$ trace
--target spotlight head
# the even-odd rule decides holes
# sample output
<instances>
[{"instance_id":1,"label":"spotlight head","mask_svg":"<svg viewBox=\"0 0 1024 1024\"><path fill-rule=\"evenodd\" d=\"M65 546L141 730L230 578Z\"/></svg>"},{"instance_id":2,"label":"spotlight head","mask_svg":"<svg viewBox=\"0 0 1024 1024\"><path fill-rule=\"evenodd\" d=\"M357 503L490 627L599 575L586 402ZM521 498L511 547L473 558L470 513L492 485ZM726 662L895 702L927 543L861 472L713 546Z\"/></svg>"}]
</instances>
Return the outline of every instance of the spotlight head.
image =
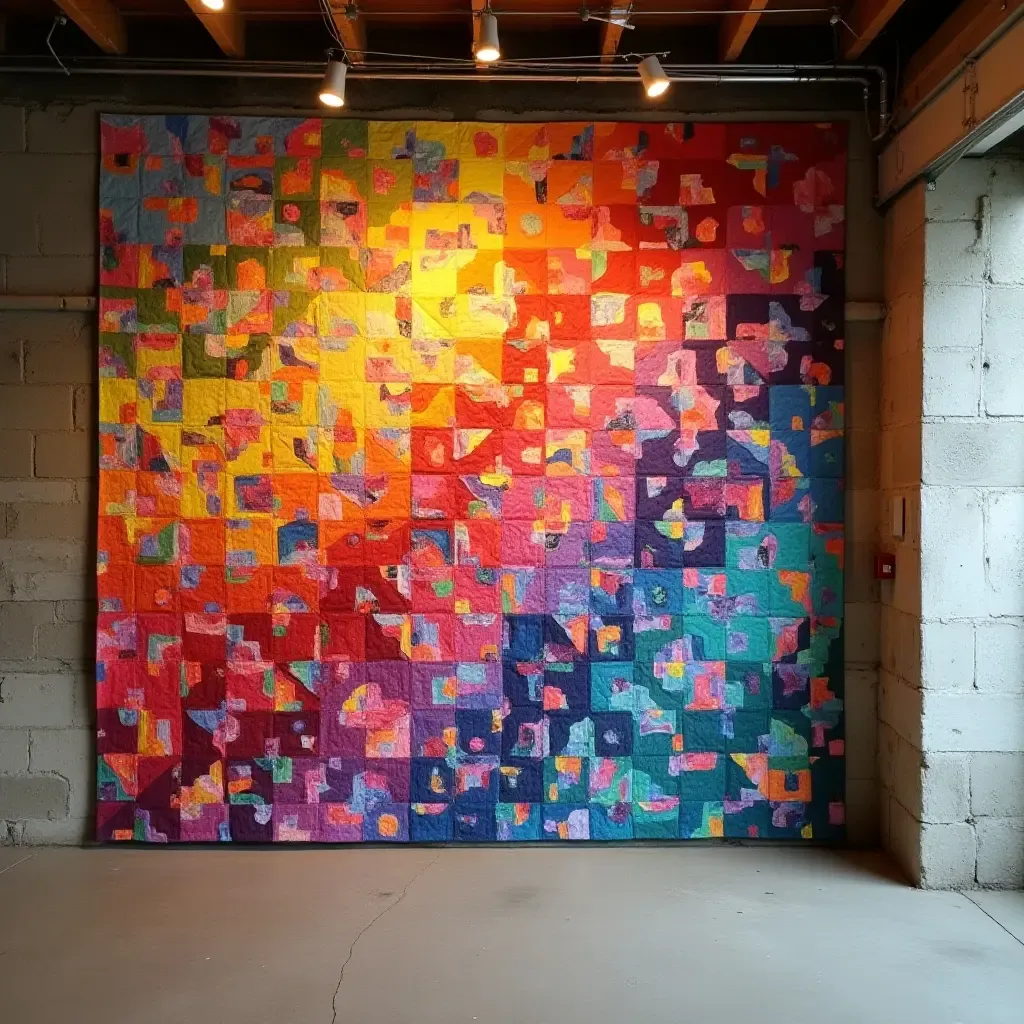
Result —
<instances>
[{"instance_id":1,"label":"spotlight head","mask_svg":"<svg viewBox=\"0 0 1024 1024\"><path fill-rule=\"evenodd\" d=\"M478 17L478 33L474 48L474 56L477 61L488 63L497 61L501 56L499 43L497 18L489 10Z\"/></svg>"},{"instance_id":2,"label":"spotlight head","mask_svg":"<svg viewBox=\"0 0 1024 1024\"><path fill-rule=\"evenodd\" d=\"M647 97L652 99L662 96L668 89L671 83L663 69L657 56L652 54L644 59L638 64L637 68Z\"/></svg>"},{"instance_id":3,"label":"spotlight head","mask_svg":"<svg viewBox=\"0 0 1024 1024\"><path fill-rule=\"evenodd\" d=\"M225 0L202 0L203 5L207 8L214 11L222 11L225 7Z\"/></svg>"},{"instance_id":4,"label":"spotlight head","mask_svg":"<svg viewBox=\"0 0 1024 1024\"><path fill-rule=\"evenodd\" d=\"M320 102L329 107L336 108L344 107L345 101L345 89L347 66L343 61L330 59L328 63L322 84L319 93Z\"/></svg>"}]
</instances>

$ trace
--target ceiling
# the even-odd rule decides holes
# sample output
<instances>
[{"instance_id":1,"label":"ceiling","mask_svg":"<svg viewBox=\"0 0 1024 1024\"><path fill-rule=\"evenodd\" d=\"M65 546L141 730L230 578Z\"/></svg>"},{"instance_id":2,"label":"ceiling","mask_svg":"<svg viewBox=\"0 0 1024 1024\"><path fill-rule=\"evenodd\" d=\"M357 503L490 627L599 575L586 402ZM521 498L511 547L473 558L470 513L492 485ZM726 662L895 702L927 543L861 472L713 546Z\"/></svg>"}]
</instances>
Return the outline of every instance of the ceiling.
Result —
<instances>
[{"instance_id":1,"label":"ceiling","mask_svg":"<svg viewBox=\"0 0 1024 1024\"><path fill-rule=\"evenodd\" d=\"M821 63L868 60L892 65L907 58L956 4L955 0L640 0L632 4L630 31L596 20L631 5L604 1L590 7L595 18L584 21L574 0L493 0L493 10L499 19L503 58L604 57L605 63L623 62L627 54L669 51L672 63ZM227 0L228 14L211 16L198 0L0 0L5 55L49 57L45 41L62 7L69 21L52 29L53 49L64 58L124 54L131 57L211 59L242 55L255 60L322 60L333 43L320 0ZM348 48L350 60L373 62L379 52L465 58L470 54L475 9L483 8L485 0L360 0L356 20L346 18L344 0L322 0L334 10L333 24ZM832 10L843 18L838 25L829 24Z\"/></svg>"}]
</instances>

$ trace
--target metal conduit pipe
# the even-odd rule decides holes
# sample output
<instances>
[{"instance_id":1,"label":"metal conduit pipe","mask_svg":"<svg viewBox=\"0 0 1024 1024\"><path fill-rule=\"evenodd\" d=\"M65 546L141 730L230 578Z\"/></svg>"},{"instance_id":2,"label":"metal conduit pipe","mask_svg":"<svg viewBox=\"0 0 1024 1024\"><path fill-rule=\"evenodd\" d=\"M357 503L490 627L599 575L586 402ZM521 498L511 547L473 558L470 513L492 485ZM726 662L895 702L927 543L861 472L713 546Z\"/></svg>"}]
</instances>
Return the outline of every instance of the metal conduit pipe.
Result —
<instances>
[{"instance_id":1,"label":"metal conduit pipe","mask_svg":"<svg viewBox=\"0 0 1024 1024\"><path fill-rule=\"evenodd\" d=\"M887 74L883 68L871 65L711 65L667 64L663 66L672 81L685 84L776 84L855 83L862 87L866 106L869 102L872 82L864 73L877 74L879 95L879 131L872 141L879 141L888 131L890 116ZM602 84L637 83L631 67L628 73L620 66L605 71L599 64L553 65L557 70L516 71L506 72L496 69L484 77L468 66L464 72L450 70L450 66L416 62L393 62L353 65L347 75L352 80L414 81L474 81L493 85L501 82L532 83ZM126 58L114 60L73 59L67 62L74 74L138 76L300 79L320 79L323 74L323 64L309 62L187 61L142 60ZM65 74L58 66L8 58L0 60L0 73Z\"/></svg>"}]
</instances>

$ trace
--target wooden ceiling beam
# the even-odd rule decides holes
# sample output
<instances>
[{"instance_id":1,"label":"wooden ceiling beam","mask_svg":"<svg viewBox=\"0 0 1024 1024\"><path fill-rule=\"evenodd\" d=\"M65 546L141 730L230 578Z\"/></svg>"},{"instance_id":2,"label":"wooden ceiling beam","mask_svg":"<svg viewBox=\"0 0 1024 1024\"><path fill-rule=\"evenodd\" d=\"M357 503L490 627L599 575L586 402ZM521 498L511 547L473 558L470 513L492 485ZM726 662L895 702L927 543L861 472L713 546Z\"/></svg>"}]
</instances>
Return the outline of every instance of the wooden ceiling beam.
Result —
<instances>
[{"instance_id":1,"label":"wooden ceiling beam","mask_svg":"<svg viewBox=\"0 0 1024 1024\"><path fill-rule=\"evenodd\" d=\"M329 5L333 22L338 34L342 41L352 64L359 64L364 62L364 52L366 48L365 22L363 18L350 19L345 12L346 4L340 0L329 0Z\"/></svg>"},{"instance_id":2,"label":"wooden ceiling beam","mask_svg":"<svg viewBox=\"0 0 1024 1024\"><path fill-rule=\"evenodd\" d=\"M1024 6L1024 0L971 0L965 0L960 5L919 50L908 60L896 105L897 120L903 117L933 91L950 75L956 71L964 59L998 31L1001 26Z\"/></svg>"},{"instance_id":3,"label":"wooden ceiling beam","mask_svg":"<svg viewBox=\"0 0 1024 1024\"><path fill-rule=\"evenodd\" d=\"M231 57L242 57L244 53L244 19L242 15L230 9L230 0L222 11L212 11L200 0L186 0L187 4L201 22L224 54Z\"/></svg>"},{"instance_id":4,"label":"wooden ceiling beam","mask_svg":"<svg viewBox=\"0 0 1024 1024\"><path fill-rule=\"evenodd\" d=\"M622 25L609 21L602 24L601 39L601 62L606 63L612 62L617 52L624 29ZM607 18L628 18L630 7L626 6L614 7L607 12Z\"/></svg>"},{"instance_id":5,"label":"wooden ceiling beam","mask_svg":"<svg viewBox=\"0 0 1024 1024\"><path fill-rule=\"evenodd\" d=\"M843 57L849 61L858 58L878 36L892 18L903 5L904 0L856 0L855 4L845 19L855 35L844 29L845 42L843 46Z\"/></svg>"},{"instance_id":6,"label":"wooden ceiling beam","mask_svg":"<svg viewBox=\"0 0 1024 1024\"><path fill-rule=\"evenodd\" d=\"M769 0L733 0L732 9L745 13L733 15L723 15L720 33L719 54L721 62L732 62L737 60L767 5Z\"/></svg>"},{"instance_id":7,"label":"wooden ceiling beam","mask_svg":"<svg viewBox=\"0 0 1024 1024\"><path fill-rule=\"evenodd\" d=\"M127 52L127 35L124 21L120 13L109 0L58 0L58 5L64 13L106 53L121 54Z\"/></svg>"}]
</instances>

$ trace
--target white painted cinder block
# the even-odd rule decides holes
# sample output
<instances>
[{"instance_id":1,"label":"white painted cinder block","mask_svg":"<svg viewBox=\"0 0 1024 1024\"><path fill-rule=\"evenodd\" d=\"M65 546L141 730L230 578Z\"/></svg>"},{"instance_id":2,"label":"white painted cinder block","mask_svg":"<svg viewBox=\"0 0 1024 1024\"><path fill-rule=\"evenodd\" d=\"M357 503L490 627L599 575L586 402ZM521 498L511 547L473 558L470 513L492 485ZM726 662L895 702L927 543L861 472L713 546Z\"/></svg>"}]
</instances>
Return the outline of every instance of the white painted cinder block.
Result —
<instances>
[{"instance_id":1,"label":"white painted cinder block","mask_svg":"<svg viewBox=\"0 0 1024 1024\"><path fill-rule=\"evenodd\" d=\"M1024 693L1024 622L1004 619L976 623L976 686L980 691L1016 694Z\"/></svg>"},{"instance_id":2,"label":"white painted cinder block","mask_svg":"<svg viewBox=\"0 0 1024 1024\"><path fill-rule=\"evenodd\" d=\"M977 692L967 693L953 693L924 691L921 729L921 749L927 752L1019 751L1024 749L1024 697Z\"/></svg>"},{"instance_id":3,"label":"white painted cinder block","mask_svg":"<svg viewBox=\"0 0 1024 1024\"><path fill-rule=\"evenodd\" d=\"M981 363L980 351L976 349L934 349L926 346L923 355L923 416L975 417L979 414L981 385L980 367Z\"/></svg>"},{"instance_id":4,"label":"white painted cinder block","mask_svg":"<svg viewBox=\"0 0 1024 1024\"><path fill-rule=\"evenodd\" d=\"M985 358L989 367L983 371L984 410L991 416L1024 416L1024 287L989 287L987 291L983 333ZM1018 261L1024 268L1024 234L1021 235Z\"/></svg>"},{"instance_id":5,"label":"white painted cinder block","mask_svg":"<svg viewBox=\"0 0 1024 1024\"><path fill-rule=\"evenodd\" d=\"M977 823L977 882L982 885L990 885L1011 888L1024 887L1024 817L1002 819L982 818Z\"/></svg>"},{"instance_id":6,"label":"white painted cinder block","mask_svg":"<svg viewBox=\"0 0 1024 1024\"><path fill-rule=\"evenodd\" d=\"M1024 487L1024 423L1015 421L995 423L954 421L927 421L922 428L922 480L924 484L957 487L972 485L1003 487Z\"/></svg>"},{"instance_id":7,"label":"white painted cinder block","mask_svg":"<svg viewBox=\"0 0 1024 1024\"><path fill-rule=\"evenodd\" d=\"M962 621L945 622L932 620L921 622L922 668L921 684L924 689L952 691L967 691L973 689L975 676L975 623Z\"/></svg>"},{"instance_id":8,"label":"white painted cinder block","mask_svg":"<svg viewBox=\"0 0 1024 1024\"><path fill-rule=\"evenodd\" d=\"M998 284L1024 284L1024 177L1024 163L1017 162L1016 166L1006 164L999 169L993 182L989 227L990 233L990 266L991 280Z\"/></svg>"},{"instance_id":9,"label":"white painted cinder block","mask_svg":"<svg viewBox=\"0 0 1024 1024\"><path fill-rule=\"evenodd\" d=\"M923 888L938 889L969 887L974 884L977 855L977 843L974 827L965 823L921 824L920 829L920 884Z\"/></svg>"},{"instance_id":10,"label":"white painted cinder block","mask_svg":"<svg viewBox=\"0 0 1024 1024\"><path fill-rule=\"evenodd\" d=\"M981 283L984 277L985 263L985 254L976 223L972 221L928 224L925 251L925 284L952 284Z\"/></svg>"},{"instance_id":11,"label":"white painted cinder block","mask_svg":"<svg viewBox=\"0 0 1024 1024\"><path fill-rule=\"evenodd\" d=\"M985 305L985 290L981 284L966 285L960 284L935 285L930 283L925 290L924 317L924 348L979 348L982 342Z\"/></svg>"},{"instance_id":12,"label":"white painted cinder block","mask_svg":"<svg viewBox=\"0 0 1024 1024\"><path fill-rule=\"evenodd\" d=\"M988 612L992 615L1024 615L1024 491L995 492L987 496L985 554L988 579ZM1008 453L1007 457L1024 460L1024 452Z\"/></svg>"},{"instance_id":13,"label":"white painted cinder block","mask_svg":"<svg viewBox=\"0 0 1024 1024\"><path fill-rule=\"evenodd\" d=\"M1012 753L976 753L971 756L970 776L971 798L971 813L976 817L1024 817L1024 752Z\"/></svg>"},{"instance_id":14,"label":"white painted cinder block","mask_svg":"<svg viewBox=\"0 0 1024 1024\"><path fill-rule=\"evenodd\" d=\"M927 619L964 617L985 608L988 595L984 568L984 529L982 504L978 493L970 487L924 487L921 492L921 615Z\"/></svg>"},{"instance_id":15,"label":"white painted cinder block","mask_svg":"<svg viewBox=\"0 0 1024 1024\"><path fill-rule=\"evenodd\" d=\"M990 191L993 169L989 160L964 158L958 161L940 175L934 190L925 192L926 212L929 221L975 220L978 213L979 199Z\"/></svg>"},{"instance_id":16,"label":"white painted cinder block","mask_svg":"<svg viewBox=\"0 0 1024 1024\"><path fill-rule=\"evenodd\" d=\"M921 786L921 816L923 821L930 823L953 823L966 821L970 815L970 756L962 753L928 753L923 756Z\"/></svg>"}]
</instances>

